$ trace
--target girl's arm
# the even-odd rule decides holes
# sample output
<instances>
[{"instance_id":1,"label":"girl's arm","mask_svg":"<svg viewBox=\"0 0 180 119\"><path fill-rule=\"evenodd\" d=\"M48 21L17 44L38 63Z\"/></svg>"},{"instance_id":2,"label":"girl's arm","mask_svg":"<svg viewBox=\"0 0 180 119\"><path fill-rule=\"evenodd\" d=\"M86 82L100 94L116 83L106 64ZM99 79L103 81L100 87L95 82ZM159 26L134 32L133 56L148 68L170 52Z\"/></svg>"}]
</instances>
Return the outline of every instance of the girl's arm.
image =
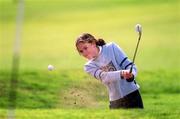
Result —
<instances>
[{"instance_id":1,"label":"girl's arm","mask_svg":"<svg viewBox=\"0 0 180 119\"><path fill-rule=\"evenodd\" d=\"M119 80L121 80L120 72L122 71L118 70L120 71L114 71L106 72L102 70L95 66L93 66L85 65L85 71L89 74L91 75L95 78L101 81L101 82L106 84L109 83Z\"/></svg>"},{"instance_id":2,"label":"girl's arm","mask_svg":"<svg viewBox=\"0 0 180 119\"><path fill-rule=\"evenodd\" d=\"M124 70L130 70L132 63L133 62L129 59L128 58L126 54L124 52L119 46L114 43L112 45L114 53L116 60L116 61L123 71ZM135 78L137 74L137 69L135 64L133 64L133 66L132 73Z\"/></svg>"}]
</instances>

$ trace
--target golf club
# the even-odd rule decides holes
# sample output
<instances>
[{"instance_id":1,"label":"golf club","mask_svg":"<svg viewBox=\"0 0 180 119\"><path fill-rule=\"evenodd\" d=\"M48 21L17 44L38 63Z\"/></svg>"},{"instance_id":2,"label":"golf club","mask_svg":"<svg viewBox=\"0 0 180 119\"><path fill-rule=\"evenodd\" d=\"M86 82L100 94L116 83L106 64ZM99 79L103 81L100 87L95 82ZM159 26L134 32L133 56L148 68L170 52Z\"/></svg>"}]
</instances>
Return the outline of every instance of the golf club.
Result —
<instances>
[{"instance_id":1,"label":"golf club","mask_svg":"<svg viewBox=\"0 0 180 119\"><path fill-rule=\"evenodd\" d=\"M141 37L142 33L142 28L140 24L137 24L135 27L136 32L138 32L138 40L134 54L132 64L130 69L130 73L132 73L132 70L135 60L138 48Z\"/></svg>"}]
</instances>

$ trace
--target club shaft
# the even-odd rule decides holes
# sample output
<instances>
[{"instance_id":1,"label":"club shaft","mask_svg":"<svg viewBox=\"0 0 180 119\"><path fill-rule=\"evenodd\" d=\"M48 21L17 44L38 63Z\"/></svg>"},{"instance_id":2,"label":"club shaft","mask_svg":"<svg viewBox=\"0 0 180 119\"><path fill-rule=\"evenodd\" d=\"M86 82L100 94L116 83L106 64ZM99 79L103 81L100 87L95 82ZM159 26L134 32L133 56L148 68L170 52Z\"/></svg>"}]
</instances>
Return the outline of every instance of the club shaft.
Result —
<instances>
[{"instance_id":1,"label":"club shaft","mask_svg":"<svg viewBox=\"0 0 180 119\"><path fill-rule=\"evenodd\" d=\"M135 60L138 48L140 41L141 37L141 33L139 33L138 41L136 47L134 54L133 59L130 70L130 73L132 73L132 71Z\"/></svg>"}]
</instances>

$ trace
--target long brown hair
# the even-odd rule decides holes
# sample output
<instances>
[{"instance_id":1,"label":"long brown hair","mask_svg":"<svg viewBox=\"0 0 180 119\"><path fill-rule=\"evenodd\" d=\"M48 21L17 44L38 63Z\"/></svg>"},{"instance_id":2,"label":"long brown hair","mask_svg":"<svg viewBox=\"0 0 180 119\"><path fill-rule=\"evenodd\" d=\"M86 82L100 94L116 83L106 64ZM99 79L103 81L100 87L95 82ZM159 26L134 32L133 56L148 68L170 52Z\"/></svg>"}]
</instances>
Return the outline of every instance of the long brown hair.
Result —
<instances>
[{"instance_id":1,"label":"long brown hair","mask_svg":"<svg viewBox=\"0 0 180 119\"><path fill-rule=\"evenodd\" d=\"M96 43L97 46L102 46L106 44L106 42L102 39L97 39L92 35L88 33L84 33L82 34L77 38L76 43L76 47L78 50L77 46L80 42L83 43Z\"/></svg>"}]
</instances>

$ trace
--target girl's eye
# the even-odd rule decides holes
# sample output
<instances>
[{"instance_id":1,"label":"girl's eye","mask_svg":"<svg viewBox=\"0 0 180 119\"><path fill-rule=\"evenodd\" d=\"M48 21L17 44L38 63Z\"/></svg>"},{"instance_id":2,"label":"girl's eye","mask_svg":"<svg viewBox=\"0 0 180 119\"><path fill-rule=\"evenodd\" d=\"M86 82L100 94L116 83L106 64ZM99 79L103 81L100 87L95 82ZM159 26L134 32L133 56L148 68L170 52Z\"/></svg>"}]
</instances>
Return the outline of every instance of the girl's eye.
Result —
<instances>
[{"instance_id":1,"label":"girl's eye","mask_svg":"<svg viewBox=\"0 0 180 119\"><path fill-rule=\"evenodd\" d=\"M80 52L78 53L82 53L88 49L88 47L83 47L83 49L78 51Z\"/></svg>"},{"instance_id":2,"label":"girl's eye","mask_svg":"<svg viewBox=\"0 0 180 119\"><path fill-rule=\"evenodd\" d=\"M84 51L81 50L78 52L82 53Z\"/></svg>"}]
</instances>

